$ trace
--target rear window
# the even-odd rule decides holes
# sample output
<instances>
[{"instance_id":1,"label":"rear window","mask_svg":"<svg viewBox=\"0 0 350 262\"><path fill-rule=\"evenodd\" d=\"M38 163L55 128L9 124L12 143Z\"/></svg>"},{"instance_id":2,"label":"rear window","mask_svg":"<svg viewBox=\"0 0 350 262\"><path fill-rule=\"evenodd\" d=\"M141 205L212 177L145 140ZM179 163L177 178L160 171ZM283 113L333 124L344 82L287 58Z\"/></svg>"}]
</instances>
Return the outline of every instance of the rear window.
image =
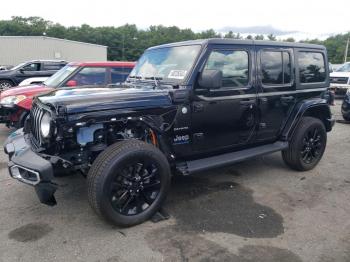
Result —
<instances>
[{"instance_id":1,"label":"rear window","mask_svg":"<svg viewBox=\"0 0 350 262\"><path fill-rule=\"evenodd\" d=\"M325 61L323 54L318 52L308 52L300 51L298 55L299 72L300 76L300 82L303 83L312 83L323 82L326 80L326 76Z\"/></svg>"},{"instance_id":2,"label":"rear window","mask_svg":"<svg viewBox=\"0 0 350 262\"><path fill-rule=\"evenodd\" d=\"M113 84L123 82L125 81L132 69L133 68L124 68L118 67L120 68L111 68L111 83Z\"/></svg>"},{"instance_id":3,"label":"rear window","mask_svg":"<svg viewBox=\"0 0 350 262\"><path fill-rule=\"evenodd\" d=\"M263 51L261 54L261 60L262 82L265 85L280 85L289 84L291 81L291 60L289 52L285 51Z\"/></svg>"}]
</instances>

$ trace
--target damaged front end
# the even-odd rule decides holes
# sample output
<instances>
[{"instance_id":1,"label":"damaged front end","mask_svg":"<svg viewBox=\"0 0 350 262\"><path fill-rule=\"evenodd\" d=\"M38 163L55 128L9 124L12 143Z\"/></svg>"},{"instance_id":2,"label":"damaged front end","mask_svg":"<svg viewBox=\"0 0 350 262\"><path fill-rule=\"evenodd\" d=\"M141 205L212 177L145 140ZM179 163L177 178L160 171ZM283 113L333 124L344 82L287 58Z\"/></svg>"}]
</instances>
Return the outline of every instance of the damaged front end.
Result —
<instances>
[{"instance_id":1,"label":"damaged front end","mask_svg":"<svg viewBox=\"0 0 350 262\"><path fill-rule=\"evenodd\" d=\"M30 114L23 128L11 134L4 146L5 153L9 155L9 170L11 177L34 187L41 202L48 205L56 205L54 194L58 187L53 181L60 171L67 170L76 173L80 172L85 176L98 155L109 146L120 141L132 139L141 140L159 147L171 162L174 158L170 148L167 133L171 131L178 108L172 104L168 97L164 95L161 101L147 108L141 99L134 103L134 107L125 108L125 100L120 108L115 108L119 101L112 102L109 109L99 110L91 110L92 105L88 106L79 102L79 113L76 105L73 113L66 108L73 107L73 103L62 105L62 103L43 103L38 99L34 101Z\"/></svg>"},{"instance_id":2,"label":"damaged front end","mask_svg":"<svg viewBox=\"0 0 350 262\"><path fill-rule=\"evenodd\" d=\"M9 161L8 166L11 177L34 187L39 199L41 203L49 205L55 205L56 201L54 194L58 187L52 180L54 179L52 163L51 163L37 153L33 151L30 143L29 134L24 134L23 129L19 129L10 135L10 137L5 141L4 148L5 153L9 155Z\"/></svg>"}]
</instances>

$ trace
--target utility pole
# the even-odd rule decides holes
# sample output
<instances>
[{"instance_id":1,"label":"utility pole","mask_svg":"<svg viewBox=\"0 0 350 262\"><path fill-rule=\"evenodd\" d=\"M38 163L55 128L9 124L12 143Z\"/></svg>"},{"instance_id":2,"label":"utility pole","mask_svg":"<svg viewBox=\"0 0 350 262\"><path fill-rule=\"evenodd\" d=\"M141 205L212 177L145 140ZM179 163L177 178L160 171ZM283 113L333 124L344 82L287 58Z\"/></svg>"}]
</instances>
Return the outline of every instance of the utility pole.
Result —
<instances>
[{"instance_id":1,"label":"utility pole","mask_svg":"<svg viewBox=\"0 0 350 262\"><path fill-rule=\"evenodd\" d=\"M345 50L344 59L344 63L348 62L347 61L348 52L349 44L350 37L348 37L346 46Z\"/></svg>"}]
</instances>

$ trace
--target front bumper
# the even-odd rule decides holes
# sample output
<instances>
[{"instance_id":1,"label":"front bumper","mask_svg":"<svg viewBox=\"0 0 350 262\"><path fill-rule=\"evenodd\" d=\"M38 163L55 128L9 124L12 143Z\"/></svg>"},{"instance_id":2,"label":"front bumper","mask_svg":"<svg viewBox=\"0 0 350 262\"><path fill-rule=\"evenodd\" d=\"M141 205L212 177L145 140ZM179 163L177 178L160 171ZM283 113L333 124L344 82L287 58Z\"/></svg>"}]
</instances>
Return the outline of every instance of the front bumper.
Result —
<instances>
[{"instance_id":1,"label":"front bumper","mask_svg":"<svg viewBox=\"0 0 350 262\"><path fill-rule=\"evenodd\" d=\"M346 97L343 102L341 108L342 115L345 117L343 118L350 119L350 96Z\"/></svg>"},{"instance_id":2,"label":"front bumper","mask_svg":"<svg viewBox=\"0 0 350 262\"><path fill-rule=\"evenodd\" d=\"M13 108L3 107L5 106L0 105L0 123L3 123L8 124L10 122L10 118L9 115L14 112Z\"/></svg>"},{"instance_id":3,"label":"front bumper","mask_svg":"<svg viewBox=\"0 0 350 262\"><path fill-rule=\"evenodd\" d=\"M340 94L338 95L345 95L348 89L350 89L350 85L346 84L337 84L331 83L330 85L330 89L334 91L336 95Z\"/></svg>"},{"instance_id":4,"label":"front bumper","mask_svg":"<svg viewBox=\"0 0 350 262\"><path fill-rule=\"evenodd\" d=\"M10 176L24 183L34 186L36 192L39 198L40 202L50 205L56 205L54 194L58 186L51 181L54 177L52 164L37 153L32 150L30 141L28 135L23 133L23 129L19 129L11 134L4 144L4 152L9 155L9 161L8 165Z\"/></svg>"}]
</instances>

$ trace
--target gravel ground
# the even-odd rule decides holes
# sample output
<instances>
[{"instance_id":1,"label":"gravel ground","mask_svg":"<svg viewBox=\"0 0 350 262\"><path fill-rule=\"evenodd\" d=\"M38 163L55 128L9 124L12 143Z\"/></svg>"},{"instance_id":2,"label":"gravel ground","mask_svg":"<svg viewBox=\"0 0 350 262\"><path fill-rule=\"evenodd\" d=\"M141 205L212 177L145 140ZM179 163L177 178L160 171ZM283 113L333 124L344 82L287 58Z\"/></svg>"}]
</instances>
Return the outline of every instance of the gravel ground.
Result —
<instances>
[{"instance_id":1,"label":"gravel ground","mask_svg":"<svg viewBox=\"0 0 350 262\"><path fill-rule=\"evenodd\" d=\"M350 155L350 124L337 123L328 137L328 144L324 157L316 168L309 172L296 172L289 169L284 165L279 153L258 158L226 168L204 173L193 177L185 177L174 179L171 193L164 208L170 215L170 219L156 223L149 222L130 228L117 228L106 223L94 214L87 202L85 180L79 175L60 178L61 187L56 194L58 205L54 207L48 207L39 203L33 189L10 178L7 171L7 159L2 150L0 154L0 261L240 261L245 262L260 261L264 262L303 261L307 262L350 261L350 179L349 175ZM4 141L10 131L4 127L0 127L0 141ZM338 105L333 108L336 118L341 119L339 111L341 101L337 101Z\"/></svg>"}]
</instances>

